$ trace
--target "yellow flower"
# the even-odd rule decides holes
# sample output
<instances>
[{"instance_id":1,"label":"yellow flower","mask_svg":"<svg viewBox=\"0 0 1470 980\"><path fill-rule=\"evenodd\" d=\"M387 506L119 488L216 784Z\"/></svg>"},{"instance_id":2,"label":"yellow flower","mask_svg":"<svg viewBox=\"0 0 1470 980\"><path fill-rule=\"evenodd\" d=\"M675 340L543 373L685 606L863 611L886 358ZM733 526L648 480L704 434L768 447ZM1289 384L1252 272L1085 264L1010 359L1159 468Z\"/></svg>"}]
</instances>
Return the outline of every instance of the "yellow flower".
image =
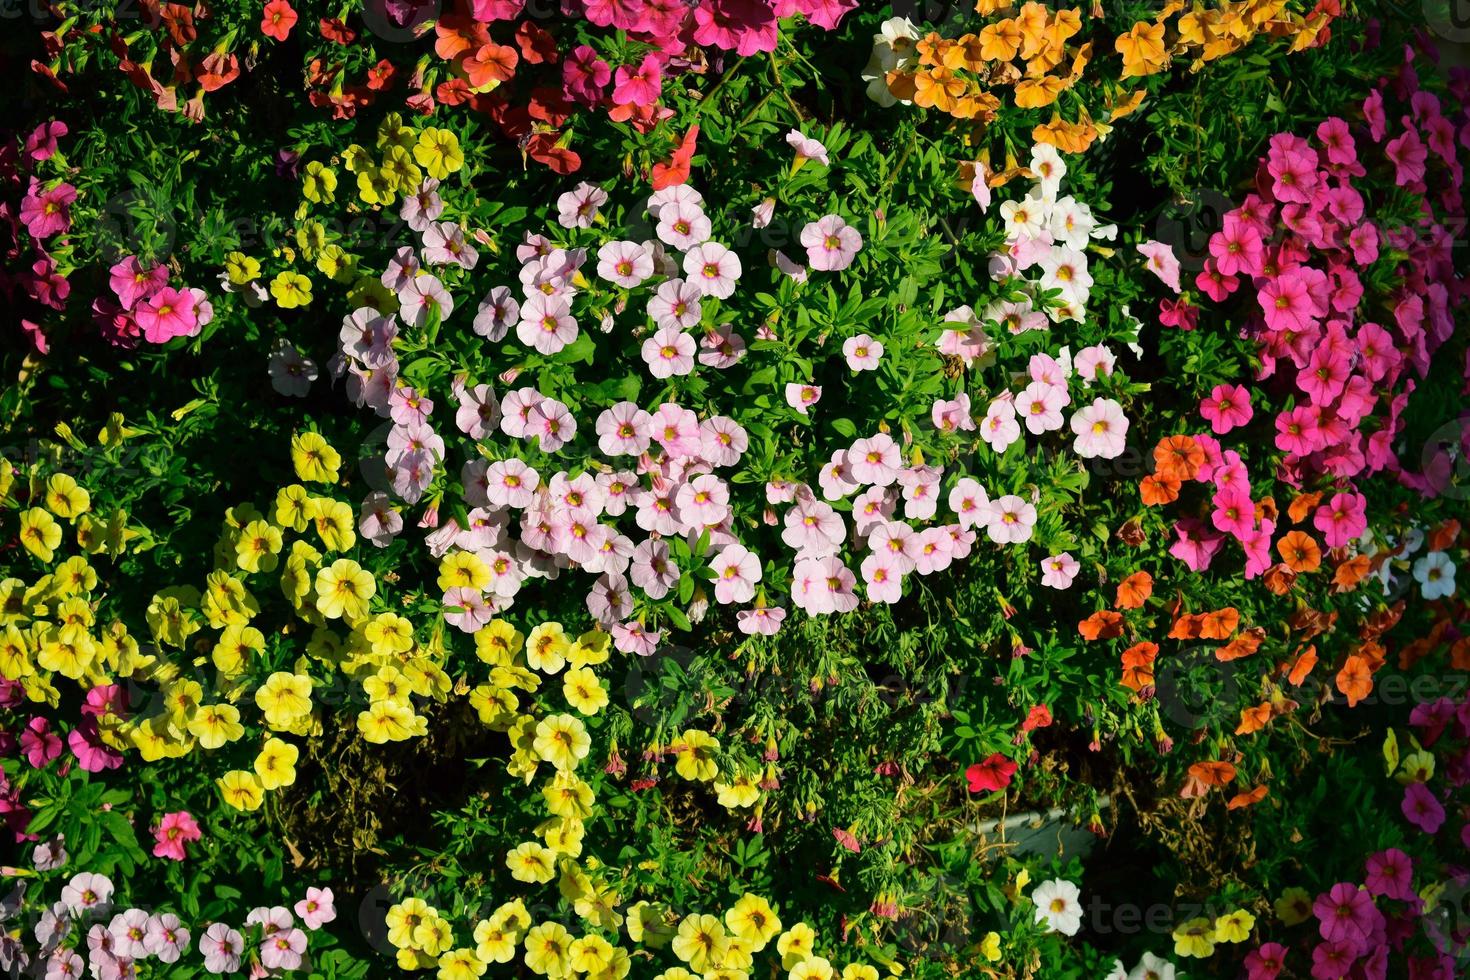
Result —
<instances>
[{"instance_id":1,"label":"yellow flower","mask_svg":"<svg viewBox=\"0 0 1470 980\"><path fill-rule=\"evenodd\" d=\"M364 692L368 694L370 702L387 701L397 701L406 703L411 690L405 677L392 665L383 665L374 675L363 681Z\"/></svg>"},{"instance_id":2,"label":"yellow flower","mask_svg":"<svg viewBox=\"0 0 1470 980\"><path fill-rule=\"evenodd\" d=\"M93 664L97 650L95 642L85 630L75 625L49 629L42 641L36 663L43 669L56 673L73 680L79 680Z\"/></svg>"},{"instance_id":3,"label":"yellow flower","mask_svg":"<svg viewBox=\"0 0 1470 980\"><path fill-rule=\"evenodd\" d=\"M397 199L391 174L373 166L358 172L357 179L359 196L366 204L384 206L390 205Z\"/></svg>"},{"instance_id":4,"label":"yellow flower","mask_svg":"<svg viewBox=\"0 0 1470 980\"><path fill-rule=\"evenodd\" d=\"M1313 897L1308 891L1300 887L1288 887L1272 905L1279 919L1287 926L1293 926L1302 923L1313 915Z\"/></svg>"},{"instance_id":5,"label":"yellow flower","mask_svg":"<svg viewBox=\"0 0 1470 980\"><path fill-rule=\"evenodd\" d=\"M308 200L318 203L331 203L335 198L335 192L338 182L337 174L319 161L312 161L306 165L303 181L303 194Z\"/></svg>"},{"instance_id":6,"label":"yellow flower","mask_svg":"<svg viewBox=\"0 0 1470 980\"><path fill-rule=\"evenodd\" d=\"M580 973L595 974L608 968L611 964L614 951L612 945L600 936L588 935L573 941L569 948L569 958L572 971Z\"/></svg>"},{"instance_id":7,"label":"yellow flower","mask_svg":"<svg viewBox=\"0 0 1470 980\"><path fill-rule=\"evenodd\" d=\"M1435 771L1435 757L1431 752L1421 749L1404 755L1400 768L1395 778L1400 784L1407 785L1414 782L1427 782L1432 779Z\"/></svg>"},{"instance_id":8,"label":"yellow flower","mask_svg":"<svg viewBox=\"0 0 1470 980\"><path fill-rule=\"evenodd\" d=\"M681 921L671 946L672 951L694 971L702 973L709 967L719 963L724 957L729 945L729 939L719 919L710 914L690 914Z\"/></svg>"},{"instance_id":9,"label":"yellow flower","mask_svg":"<svg viewBox=\"0 0 1470 980\"><path fill-rule=\"evenodd\" d=\"M508 928L504 922L492 917L491 919L479 922L474 929L473 938L476 943L475 955L484 963L508 963L514 958L516 945L516 932Z\"/></svg>"},{"instance_id":10,"label":"yellow flower","mask_svg":"<svg viewBox=\"0 0 1470 980\"><path fill-rule=\"evenodd\" d=\"M49 477L46 485L45 502L47 507L60 518L71 519L76 517L90 509L90 498L88 492L70 475L59 473Z\"/></svg>"},{"instance_id":11,"label":"yellow flower","mask_svg":"<svg viewBox=\"0 0 1470 980\"><path fill-rule=\"evenodd\" d=\"M243 770L231 770L216 781L224 802L236 809L244 811L253 811L261 805L263 798L262 789L255 775Z\"/></svg>"},{"instance_id":12,"label":"yellow flower","mask_svg":"<svg viewBox=\"0 0 1470 980\"><path fill-rule=\"evenodd\" d=\"M271 294L281 308L289 309L309 305L312 299L310 279L297 272L287 270L279 273L272 279L269 289Z\"/></svg>"},{"instance_id":13,"label":"yellow flower","mask_svg":"<svg viewBox=\"0 0 1470 980\"><path fill-rule=\"evenodd\" d=\"M235 546L237 567L248 572L272 571L278 566L277 556L282 546L281 530L263 520L252 520L242 528Z\"/></svg>"},{"instance_id":14,"label":"yellow flower","mask_svg":"<svg viewBox=\"0 0 1470 980\"><path fill-rule=\"evenodd\" d=\"M310 715L312 708L311 696L313 681L309 676L279 671L273 673L266 679L266 683L255 691L254 700L263 713L268 727L278 731L288 731L298 726L305 717Z\"/></svg>"},{"instance_id":15,"label":"yellow flower","mask_svg":"<svg viewBox=\"0 0 1470 980\"><path fill-rule=\"evenodd\" d=\"M356 539L354 515L350 506L344 502L328 498L312 498L308 503L311 522L327 551L344 551L352 547Z\"/></svg>"},{"instance_id":16,"label":"yellow flower","mask_svg":"<svg viewBox=\"0 0 1470 980\"><path fill-rule=\"evenodd\" d=\"M445 558L440 565L437 583L440 589L446 592L455 587L466 587L482 592L491 582L491 571L482 559L471 551L456 551Z\"/></svg>"},{"instance_id":17,"label":"yellow flower","mask_svg":"<svg viewBox=\"0 0 1470 980\"><path fill-rule=\"evenodd\" d=\"M235 286L244 286L258 279L261 273L261 267L259 261L240 252L234 251L228 254L226 258L226 273L228 281Z\"/></svg>"},{"instance_id":18,"label":"yellow flower","mask_svg":"<svg viewBox=\"0 0 1470 980\"><path fill-rule=\"evenodd\" d=\"M585 835L585 827L581 820L573 818L553 818L538 825L537 832L541 835L546 846L555 853L575 857L580 856Z\"/></svg>"},{"instance_id":19,"label":"yellow flower","mask_svg":"<svg viewBox=\"0 0 1470 980\"><path fill-rule=\"evenodd\" d=\"M399 194L409 194L422 183L423 173L414 163L410 153L402 146L391 146L385 149L383 161L379 171L383 180L389 183L394 191Z\"/></svg>"},{"instance_id":20,"label":"yellow flower","mask_svg":"<svg viewBox=\"0 0 1470 980\"><path fill-rule=\"evenodd\" d=\"M604 663L608 660L611 641L611 635L599 628L580 635L566 655L568 662L574 667L590 666Z\"/></svg>"},{"instance_id":21,"label":"yellow flower","mask_svg":"<svg viewBox=\"0 0 1470 980\"><path fill-rule=\"evenodd\" d=\"M760 793L756 777L748 773L740 773L729 783L717 781L713 784L717 794L719 804L727 809L734 809L750 807L758 801Z\"/></svg>"},{"instance_id":22,"label":"yellow flower","mask_svg":"<svg viewBox=\"0 0 1470 980\"><path fill-rule=\"evenodd\" d=\"M414 946L414 935L422 924L432 918L437 917L438 913L424 901L415 897L410 897L390 907L386 915L386 923L388 930L388 941L400 950Z\"/></svg>"},{"instance_id":23,"label":"yellow flower","mask_svg":"<svg viewBox=\"0 0 1470 980\"><path fill-rule=\"evenodd\" d=\"M559 771L542 787L542 796L549 810L553 815L564 818L589 819L592 814L592 806L595 796L591 787L573 773Z\"/></svg>"},{"instance_id":24,"label":"yellow flower","mask_svg":"<svg viewBox=\"0 0 1470 980\"><path fill-rule=\"evenodd\" d=\"M980 951L987 961L992 963L1000 961L1001 956L1001 937L997 932L991 931L984 936L980 945Z\"/></svg>"},{"instance_id":25,"label":"yellow flower","mask_svg":"<svg viewBox=\"0 0 1470 980\"><path fill-rule=\"evenodd\" d=\"M464 158L457 137L450 131L429 126L421 132L413 150L413 156L430 176L440 180L444 179L463 168Z\"/></svg>"},{"instance_id":26,"label":"yellow flower","mask_svg":"<svg viewBox=\"0 0 1470 980\"><path fill-rule=\"evenodd\" d=\"M782 930L781 921L763 897L747 892L724 915L725 924L734 935L750 945L752 951L759 952Z\"/></svg>"},{"instance_id":27,"label":"yellow flower","mask_svg":"<svg viewBox=\"0 0 1470 980\"><path fill-rule=\"evenodd\" d=\"M197 738L200 745L207 750L216 749L241 737L244 733L244 728L239 722L239 710L228 704L213 704L199 707L187 724L187 730Z\"/></svg>"},{"instance_id":28,"label":"yellow flower","mask_svg":"<svg viewBox=\"0 0 1470 980\"><path fill-rule=\"evenodd\" d=\"M363 147L355 143L348 146L343 153L343 164L350 173L358 173L372 165L372 158L370 153Z\"/></svg>"},{"instance_id":29,"label":"yellow flower","mask_svg":"<svg viewBox=\"0 0 1470 980\"><path fill-rule=\"evenodd\" d=\"M1213 954L1215 947L1213 938L1214 930L1211 921L1204 917L1197 917L1184 922L1173 931L1172 936L1175 942L1175 953L1180 956L1206 958Z\"/></svg>"},{"instance_id":30,"label":"yellow flower","mask_svg":"<svg viewBox=\"0 0 1470 980\"><path fill-rule=\"evenodd\" d=\"M338 482L341 456L319 433L307 431L293 435L291 447L292 461L298 478L304 481L331 484Z\"/></svg>"},{"instance_id":31,"label":"yellow flower","mask_svg":"<svg viewBox=\"0 0 1470 980\"><path fill-rule=\"evenodd\" d=\"M563 681L563 691L568 705L584 715L594 715L609 703L608 693L601 685L593 671L585 666L567 671Z\"/></svg>"},{"instance_id":32,"label":"yellow flower","mask_svg":"<svg viewBox=\"0 0 1470 980\"><path fill-rule=\"evenodd\" d=\"M714 758L719 746L718 739L700 730L690 729L685 731L673 747L677 753L676 772L682 777L691 781L708 781L714 779L718 772L718 768Z\"/></svg>"},{"instance_id":33,"label":"yellow flower","mask_svg":"<svg viewBox=\"0 0 1470 980\"><path fill-rule=\"evenodd\" d=\"M98 578L95 570L82 556L73 556L58 565L53 574L53 580L60 594L66 596L74 596L80 593L89 593L97 586Z\"/></svg>"},{"instance_id":34,"label":"yellow flower","mask_svg":"<svg viewBox=\"0 0 1470 980\"><path fill-rule=\"evenodd\" d=\"M488 664L508 667L514 663L515 656L524 648L525 637L509 623L500 619L494 619L475 633L476 653L480 660Z\"/></svg>"},{"instance_id":35,"label":"yellow flower","mask_svg":"<svg viewBox=\"0 0 1470 980\"><path fill-rule=\"evenodd\" d=\"M812 956L803 960L790 969L787 980L834 980L835 972L831 964L827 959L817 956Z\"/></svg>"},{"instance_id":36,"label":"yellow flower","mask_svg":"<svg viewBox=\"0 0 1470 980\"><path fill-rule=\"evenodd\" d=\"M54 550L60 543L62 536L61 528L50 513L40 508L33 507L21 513L20 540L24 547L42 562L49 563L54 559Z\"/></svg>"},{"instance_id":37,"label":"yellow flower","mask_svg":"<svg viewBox=\"0 0 1470 980\"><path fill-rule=\"evenodd\" d=\"M426 733L426 719L415 714L410 706L396 699L372 702L368 710L359 713L357 721L359 731L367 742L378 744L393 741L401 741Z\"/></svg>"},{"instance_id":38,"label":"yellow flower","mask_svg":"<svg viewBox=\"0 0 1470 980\"><path fill-rule=\"evenodd\" d=\"M294 784L296 777L295 765L299 757L299 749L293 744L272 736L266 742L252 765L264 790L273 790Z\"/></svg>"},{"instance_id":39,"label":"yellow flower","mask_svg":"<svg viewBox=\"0 0 1470 980\"><path fill-rule=\"evenodd\" d=\"M350 280L355 274L357 259L337 244L330 244L321 249L316 261L316 268L335 282L343 283Z\"/></svg>"},{"instance_id":40,"label":"yellow flower","mask_svg":"<svg viewBox=\"0 0 1470 980\"><path fill-rule=\"evenodd\" d=\"M376 591L376 585L372 575L351 559L339 558L328 567L318 570L315 580L316 609L328 618L344 618L349 622L355 622L366 617L368 610L368 603Z\"/></svg>"},{"instance_id":41,"label":"yellow flower","mask_svg":"<svg viewBox=\"0 0 1470 980\"><path fill-rule=\"evenodd\" d=\"M475 950L465 949L455 949L439 957L438 964L438 980L474 980L485 973L487 966L476 954Z\"/></svg>"},{"instance_id":42,"label":"yellow flower","mask_svg":"<svg viewBox=\"0 0 1470 980\"><path fill-rule=\"evenodd\" d=\"M790 971L796 964L813 955L815 942L815 931L804 922L799 922L781 935L777 942L777 951L782 957L782 967Z\"/></svg>"},{"instance_id":43,"label":"yellow flower","mask_svg":"<svg viewBox=\"0 0 1470 980\"><path fill-rule=\"evenodd\" d=\"M1214 927L1214 941L1218 943L1235 943L1242 942L1249 938L1250 933L1255 923L1255 917L1249 911L1237 909L1215 920Z\"/></svg>"},{"instance_id":44,"label":"yellow flower","mask_svg":"<svg viewBox=\"0 0 1470 980\"><path fill-rule=\"evenodd\" d=\"M535 729L534 749L539 757L561 771L572 771L590 750L590 738L583 723L574 716L562 713L549 716L538 723Z\"/></svg>"},{"instance_id":45,"label":"yellow flower","mask_svg":"<svg viewBox=\"0 0 1470 980\"><path fill-rule=\"evenodd\" d=\"M532 669L553 675L562 670L566 662L566 655L571 645L561 624L554 622L540 624L532 630L527 640L527 662Z\"/></svg>"},{"instance_id":46,"label":"yellow flower","mask_svg":"<svg viewBox=\"0 0 1470 980\"><path fill-rule=\"evenodd\" d=\"M557 922L547 922L530 929L526 934L524 942L526 966L536 973L554 978L565 977L569 972L569 953L572 940L569 932Z\"/></svg>"},{"instance_id":47,"label":"yellow flower","mask_svg":"<svg viewBox=\"0 0 1470 980\"><path fill-rule=\"evenodd\" d=\"M305 530L309 524L308 505L308 491L299 484L293 484L278 490L275 503L275 522L283 528L288 528L299 533Z\"/></svg>"},{"instance_id":48,"label":"yellow flower","mask_svg":"<svg viewBox=\"0 0 1470 980\"><path fill-rule=\"evenodd\" d=\"M264 650L264 636L260 630L250 626L232 625L226 627L212 652L211 658L216 668L226 675L232 677L243 673L253 654L258 654Z\"/></svg>"},{"instance_id":49,"label":"yellow flower","mask_svg":"<svg viewBox=\"0 0 1470 980\"><path fill-rule=\"evenodd\" d=\"M477 713L482 723L494 730L506 730L519 707L519 700L513 691L482 683L471 690L469 700L472 707Z\"/></svg>"}]
</instances>

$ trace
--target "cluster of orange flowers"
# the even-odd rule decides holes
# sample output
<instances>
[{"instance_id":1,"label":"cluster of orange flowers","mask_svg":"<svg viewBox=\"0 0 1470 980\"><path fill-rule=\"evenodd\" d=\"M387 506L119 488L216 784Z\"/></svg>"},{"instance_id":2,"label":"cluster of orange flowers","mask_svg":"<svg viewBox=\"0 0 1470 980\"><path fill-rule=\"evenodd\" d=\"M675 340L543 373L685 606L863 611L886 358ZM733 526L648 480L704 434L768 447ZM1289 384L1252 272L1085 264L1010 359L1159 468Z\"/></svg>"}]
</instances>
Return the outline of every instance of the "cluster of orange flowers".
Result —
<instances>
[{"instance_id":1,"label":"cluster of orange flowers","mask_svg":"<svg viewBox=\"0 0 1470 980\"><path fill-rule=\"evenodd\" d=\"M913 53L887 72L885 82L894 98L926 108L934 108L960 119L993 120L1002 105L995 89L1011 87L1016 108L1039 109L1055 105L1062 94L1075 86L1094 57L1094 40L1082 40L1084 14L1080 8L1053 9L1031 0L1014 9L1013 0L978 0L976 10L985 17L1009 13L976 32L951 39L932 32L913 45ZM1162 72L1177 58L1194 57L1192 70L1243 48L1259 34L1293 38L1293 52L1325 42L1338 0L1322 0L1309 16L1290 13L1285 0L1241 0L1207 8L1172 0L1153 21L1140 21L1114 40L1113 49L1123 61L1116 82ZM1103 109L1109 117L1107 123L1096 123L1086 106L1078 106L1078 121L1067 121L1054 109L1051 120L1034 128L1032 139L1054 145L1063 152L1082 152L1108 130L1110 123L1136 110L1146 93L1109 81ZM1100 18L1101 6L1094 6L1090 17Z\"/></svg>"}]
</instances>

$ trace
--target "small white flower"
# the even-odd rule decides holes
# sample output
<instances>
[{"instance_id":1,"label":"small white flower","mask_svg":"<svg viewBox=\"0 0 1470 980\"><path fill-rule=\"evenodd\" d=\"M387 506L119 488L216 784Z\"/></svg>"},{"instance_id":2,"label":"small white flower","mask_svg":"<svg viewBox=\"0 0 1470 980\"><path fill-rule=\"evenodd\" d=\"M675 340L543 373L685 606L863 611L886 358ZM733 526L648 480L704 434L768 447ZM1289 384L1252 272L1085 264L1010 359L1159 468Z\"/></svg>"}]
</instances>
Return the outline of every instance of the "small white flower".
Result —
<instances>
[{"instance_id":1,"label":"small white flower","mask_svg":"<svg viewBox=\"0 0 1470 980\"><path fill-rule=\"evenodd\" d=\"M1083 911L1080 901L1080 892L1077 884L1061 879L1051 879L1039 885L1032 893L1031 898L1035 906L1035 922L1045 925L1048 931L1061 933L1067 936L1074 936L1080 929Z\"/></svg>"},{"instance_id":2,"label":"small white flower","mask_svg":"<svg viewBox=\"0 0 1470 980\"><path fill-rule=\"evenodd\" d=\"M1422 597L1427 600L1443 598L1454 594L1456 590L1455 577L1456 568L1445 552L1435 551L1429 553L1413 564L1414 579L1420 583Z\"/></svg>"}]
</instances>

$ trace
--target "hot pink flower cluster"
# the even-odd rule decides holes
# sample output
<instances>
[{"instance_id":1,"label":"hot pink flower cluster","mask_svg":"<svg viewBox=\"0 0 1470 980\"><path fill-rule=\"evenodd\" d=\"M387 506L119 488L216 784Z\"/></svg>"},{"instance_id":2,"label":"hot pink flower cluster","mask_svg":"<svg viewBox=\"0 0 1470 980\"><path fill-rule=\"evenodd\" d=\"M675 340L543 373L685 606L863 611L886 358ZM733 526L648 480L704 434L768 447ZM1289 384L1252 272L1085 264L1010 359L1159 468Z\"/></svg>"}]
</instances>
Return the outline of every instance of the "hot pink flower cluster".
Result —
<instances>
[{"instance_id":1,"label":"hot pink flower cluster","mask_svg":"<svg viewBox=\"0 0 1470 980\"><path fill-rule=\"evenodd\" d=\"M169 270L161 264L147 264L135 256L126 256L109 269L109 284L113 296L99 296L92 304L93 317L105 339L118 346L134 347L140 339L150 343L161 344L178 337L194 336L213 319L213 308L206 292L198 287L179 288L169 284Z\"/></svg>"},{"instance_id":2,"label":"hot pink flower cluster","mask_svg":"<svg viewBox=\"0 0 1470 980\"><path fill-rule=\"evenodd\" d=\"M67 277L61 274L52 252L59 245L64 247L72 224L71 207L77 197L77 189L62 178L43 179L37 171L58 152L58 141L68 135L68 127L58 120L38 125L22 142L12 138L0 143L0 211L0 299L20 312L20 323L32 347L41 355L49 351L49 340L40 320L46 311L63 310L72 287ZM32 303L37 309L26 309Z\"/></svg>"}]
</instances>

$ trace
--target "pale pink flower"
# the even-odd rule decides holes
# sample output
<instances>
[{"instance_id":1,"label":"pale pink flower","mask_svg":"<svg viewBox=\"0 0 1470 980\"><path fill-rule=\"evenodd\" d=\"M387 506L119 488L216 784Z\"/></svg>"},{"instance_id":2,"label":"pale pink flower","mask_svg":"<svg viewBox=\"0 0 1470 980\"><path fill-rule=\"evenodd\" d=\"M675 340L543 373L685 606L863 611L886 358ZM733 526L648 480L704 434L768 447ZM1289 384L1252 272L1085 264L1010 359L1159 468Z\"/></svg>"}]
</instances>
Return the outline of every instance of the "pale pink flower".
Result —
<instances>
[{"instance_id":1,"label":"pale pink flower","mask_svg":"<svg viewBox=\"0 0 1470 980\"><path fill-rule=\"evenodd\" d=\"M568 229L581 228L590 228L598 215L600 207L608 201L608 195L603 190L583 181L573 189L560 195L557 201L559 224Z\"/></svg>"},{"instance_id":2,"label":"pale pink flower","mask_svg":"<svg viewBox=\"0 0 1470 980\"><path fill-rule=\"evenodd\" d=\"M438 193L439 181L434 178L426 178L414 193L405 197L400 207L400 216L414 232L424 233L431 223L440 217L444 209L444 203Z\"/></svg>"},{"instance_id":3,"label":"pale pink flower","mask_svg":"<svg viewBox=\"0 0 1470 980\"><path fill-rule=\"evenodd\" d=\"M527 435L537 437L542 452L555 452L572 439L575 435L577 427L576 422L566 405L554 399L545 398L532 409L530 414Z\"/></svg>"},{"instance_id":4,"label":"pale pink flower","mask_svg":"<svg viewBox=\"0 0 1470 980\"><path fill-rule=\"evenodd\" d=\"M1139 252L1146 260L1146 267L1151 271L1173 292L1177 294L1181 291L1180 276L1180 263L1171 246L1155 240L1141 242L1137 247Z\"/></svg>"},{"instance_id":5,"label":"pale pink flower","mask_svg":"<svg viewBox=\"0 0 1470 980\"><path fill-rule=\"evenodd\" d=\"M423 249L424 261L433 265L444 265L455 264L467 270L473 269L478 262L478 252L466 242L463 228L455 222L437 222L429 226L423 233Z\"/></svg>"},{"instance_id":6,"label":"pale pink flower","mask_svg":"<svg viewBox=\"0 0 1470 980\"><path fill-rule=\"evenodd\" d=\"M743 634L770 636L775 635L780 629L786 615L785 609L778 607L769 607L762 606L737 612L737 627Z\"/></svg>"},{"instance_id":7,"label":"pale pink flower","mask_svg":"<svg viewBox=\"0 0 1470 980\"><path fill-rule=\"evenodd\" d=\"M574 341L578 335L578 325L571 314L570 301L564 298L533 295L522 308L520 321L517 325L517 337L524 344L546 355L555 354Z\"/></svg>"},{"instance_id":8,"label":"pale pink flower","mask_svg":"<svg viewBox=\"0 0 1470 980\"><path fill-rule=\"evenodd\" d=\"M795 151L798 163L805 160L813 160L825 166L830 166L830 161L827 149L822 143L815 139L808 137L799 131L794 129L786 133L785 140Z\"/></svg>"},{"instance_id":9,"label":"pale pink flower","mask_svg":"<svg viewBox=\"0 0 1470 980\"><path fill-rule=\"evenodd\" d=\"M1018 418L1024 421L1027 429L1034 435L1061 428L1064 423L1062 410L1070 401L1068 391L1064 386L1032 381L1015 399L1015 411Z\"/></svg>"},{"instance_id":10,"label":"pale pink flower","mask_svg":"<svg viewBox=\"0 0 1470 980\"><path fill-rule=\"evenodd\" d=\"M722 549L711 563L715 575L714 584L715 599L722 604L741 603L749 602L755 596L755 584L762 579L762 568L758 558L740 544L731 544Z\"/></svg>"},{"instance_id":11,"label":"pale pink flower","mask_svg":"<svg viewBox=\"0 0 1470 980\"><path fill-rule=\"evenodd\" d=\"M868 599L874 602L893 603L900 600L902 593L902 585L905 571L891 555L880 553L866 555L859 568L864 580Z\"/></svg>"},{"instance_id":12,"label":"pale pink flower","mask_svg":"<svg viewBox=\"0 0 1470 980\"><path fill-rule=\"evenodd\" d=\"M721 524L729 514L729 490L720 478L709 474L703 474L680 486L675 496L675 505L681 519L686 526L700 528Z\"/></svg>"},{"instance_id":13,"label":"pale pink flower","mask_svg":"<svg viewBox=\"0 0 1470 980\"><path fill-rule=\"evenodd\" d=\"M736 465L750 444L746 430L732 419L722 416L715 416L702 422L700 426L701 446L700 454L713 466L724 467Z\"/></svg>"},{"instance_id":14,"label":"pale pink flower","mask_svg":"<svg viewBox=\"0 0 1470 980\"><path fill-rule=\"evenodd\" d=\"M674 278L661 283L647 304L647 312L660 328L688 329L701 321L702 314L701 298L703 294L697 287L681 278Z\"/></svg>"},{"instance_id":15,"label":"pale pink flower","mask_svg":"<svg viewBox=\"0 0 1470 980\"><path fill-rule=\"evenodd\" d=\"M599 437L599 449L604 455L611 456L627 455L638 456L647 451L651 440L652 416L633 403L624 401L600 413L595 427Z\"/></svg>"},{"instance_id":16,"label":"pale pink flower","mask_svg":"<svg viewBox=\"0 0 1470 980\"><path fill-rule=\"evenodd\" d=\"M899 447L889 435L881 432L871 437L856 440L847 453L847 459L854 479L860 484L886 487L893 483L902 464L902 453Z\"/></svg>"},{"instance_id":17,"label":"pale pink flower","mask_svg":"<svg viewBox=\"0 0 1470 980\"><path fill-rule=\"evenodd\" d=\"M884 352L884 345L867 334L861 334L845 340L842 348L844 356L850 369L855 372L876 370Z\"/></svg>"},{"instance_id":18,"label":"pale pink flower","mask_svg":"<svg viewBox=\"0 0 1470 980\"><path fill-rule=\"evenodd\" d=\"M948 507L956 514L961 528L967 529L985 521L987 516L990 500L986 491L977 481L968 476L960 479L952 489L948 498Z\"/></svg>"},{"instance_id":19,"label":"pale pink flower","mask_svg":"<svg viewBox=\"0 0 1470 980\"><path fill-rule=\"evenodd\" d=\"M487 485L486 496L491 506L523 508L529 506L540 481L539 473L522 461L512 458L491 463L486 474Z\"/></svg>"},{"instance_id":20,"label":"pale pink flower","mask_svg":"<svg viewBox=\"0 0 1470 980\"><path fill-rule=\"evenodd\" d=\"M1099 398L1076 412L1071 419L1071 427L1076 436L1073 449L1084 458L1117 458L1124 450L1129 423L1120 404L1113 400Z\"/></svg>"},{"instance_id":21,"label":"pale pink flower","mask_svg":"<svg viewBox=\"0 0 1470 980\"><path fill-rule=\"evenodd\" d=\"M979 427L981 437L996 453L1002 453L1020 437L1020 424L1017 419L1017 414L1011 400L1006 398L998 398L991 403Z\"/></svg>"},{"instance_id":22,"label":"pale pink flower","mask_svg":"<svg viewBox=\"0 0 1470 980\"><path fill-rule=\"evenodd\" d=\"M450 294L437 277L425 273L416 277L398 292L400 307L399 314L404 321L417 328L423 328L428 323L431 313L437 312L440 322L446 321L454 309L454 302Z\"/></svg>"},{"instance_id":23,"label":"pale pink flower","mask_svg":"<svg viewBox=\"0 0 1470 980\"><path fill-rule=\"evenodd\" d=\"M1064 590L1070 587L1080 568L1080 563L1067 551L1044 559L1040 564L1042 575L1041 584L1051 588Z\"/></svg>"},{"instance_id":24,"label":"pale pink flower","mask_svg":"<svg viewBox=\"0 0 1470 980\"><path fill-rule=\"evenodd\" d=\"M706 242L691 249L685 256L682 267L688 281L704 295L723 299L732 295L742 272L741 264L737 255L722 244L715 242Z\"/></svg>"},{"instance_id":25,"label":"pale pink flower","mask_svg":"<svg viewBox=\"0 0 1470 980\"><path fill-rule=\"evenodd\" d=\"M659 379L690 374L694 368L695 340L688 334L675 328L661 328L646 340L641 347L641 355L653 377Z\"/></svg>"},{"instance_id":26,"label":"pale pink flower","mask_svg":"<svg viewBox=\"0 0 1470 980\"><path fill-rule=\"evenodd\" d=\"M658 215L655 233L660 240L678 251L687 251L709 240L712 228L711 221L700 206L687 203L674 203L661 208Z\"/></svg>"},{"instance_id":27,"label":"pale pink flower","mask_svg":"<svg viewBox=\"0 0 1470 980\"><path fill-rule=\"evenodd\" d=\"M766 228L773 218L776 202L774 198L767 198L752 208L752 227L758 229Z\"/></svg>"},{"instance_id":28,"label":"pale pink flower","mask_svg":"<svg viewBox=\"0 0 1470 980\"><path fill-rule=\"evenodd\" d=\"M851 227L837 214L829 214L814 222L808 223L800 233L800 242L806 249L810 268L820 271L842 271L850 266L863 245L863 238L856 229Z\"/></svg>"},{"instance_id":29,"label":"pale pink flower","mask_svg":"<svg viewBox=\"0 0 1470 980\"><path fill-rule=\"evenodd\" d=\"M624 288L633 288L640 285L654 273L653 259L644 245L631 241L619 240L603 245L598 252L598 276Z\"/></svg>"},{"instance_id":30,"label":"pale pink flower","mask_svg":"<svg viewBox=\"0 0 1470 980\"><path fill-rule=\"evenodd\" d=\"M1037 517L1036 506L1015 495L1004 495L990 503L985 519L987 533L991 540L998 544L1020 543L1030 539Z\"/></svg>"},{"instance_id":31,"label":"pale pink flower","mask_svg":"<svg viewBox=\"0 0 1470 980\"><path fill-rule=\"evenodd\" d=\"M509 287L499 286L493 288L480 303L472 327L475 333L492 341L502 340L506 335L510 327L519 323L520 307Z\"/></svg>"},{"instance_id":32,"label":"pale pink flower","mask_svg":"<svg viewBox=\"0 0 1470 980\"><path fill-rule=\"evenodd\" d=\"M816 404L821 398L822 390L820 386L806 385L796 383L788 383L785 387L785 397L788 404L802 415L807 415L810 408Z\"/></svg>"},{"instance_id":33,"label":"pale pink flower","mask_svg":"<svg viewBox=\"0 0 1470 980\"><path fill-rule=\"evenodd\" d=\"M323 925L333 921L337 918L334 902L334 896L331 888L307 887L305 898L296 903L295 912L307 928L314 931Z\"/></svg>"}]
</instances>

